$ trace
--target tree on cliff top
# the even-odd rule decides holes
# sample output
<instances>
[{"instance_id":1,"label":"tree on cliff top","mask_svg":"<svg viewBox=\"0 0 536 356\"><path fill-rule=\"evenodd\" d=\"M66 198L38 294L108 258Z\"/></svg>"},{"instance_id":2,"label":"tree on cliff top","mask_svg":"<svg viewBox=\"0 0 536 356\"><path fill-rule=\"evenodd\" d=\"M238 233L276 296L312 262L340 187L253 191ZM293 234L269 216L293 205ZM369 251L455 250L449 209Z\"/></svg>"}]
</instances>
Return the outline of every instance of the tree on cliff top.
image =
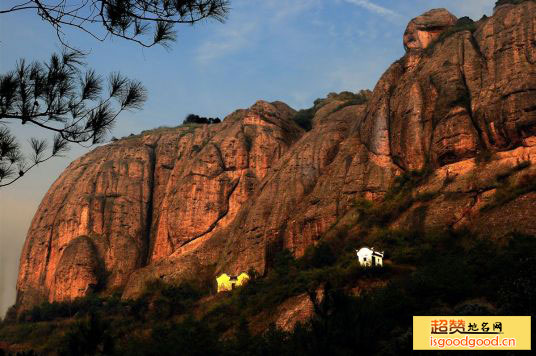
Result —
<instances>
[{"instance_id":1,"label":"tree on cliff top","mask_svg":"<svg viewBox=\"0 0 536 356\"><path fill-rule=\"evenodd\" d=\"M497 0L495 4L495 7L507 4L512 4L516 5L526 1L536 1L536 0Z\"/></svg>"},{"instance_id":2,"label":"tree on cliff top","mask_svg":"<svg viewBox=\"0 0 536 356\"><path fill-rule=\"evenodd\" d=\"M72 51L52 55L48 63L35 63L28 64L23 60L19 61L15 70L0 76L0 187L8 185L16 181L33 167L55 156L59 156L68 149L68 143L87 144L91 145L102 142L105 135L112 127L117 117L122 111L140 109L146 98L146 91L140 82L128 79L117 73L113 73L108 77L106 90L104 86L104 80L92 70L83 71L83 55ZM33 138L29 139L32 152L31 157L26 157L22 154L21 145L6 125L19 121L22 125L30 124L55 133L50 149L48 140Z\"/></svg>"},{"instance_id":3,"label":"tree on cliff top","mask_svg":"<svg viewBox=\"0 0 536 356\"><path fill-rule=\"evenodd\" d=\"M18 0L19 3L8 8L0 8L0 14L21 11L36 11L39 16L53 27L60 42L70 48L65 39L64 29L71 28L80 30L100 41L106 40L109 36L122 38L139 44L145 47L150 47L156 44L166 45L175 40L176 34L174 27L178 24L194 24L203 20L212 19L223 22L228 14L229 6L228 0Z\"/></svg>"},{"instance_id":4,"label":"tree on cliff top","mask_svg":"<svg viewBox=\"0 0 536 356\"><path fill-rule=\"evenodd\" d=\"M118 37L148 48L157 44L166 46L176 38L174 27L178 24L194 24L199 21L213 19L223 22L228 12L229 0L19 0L18 4L0 9L0 15L21 11L36 11L39 16L53 27L60 42L70 50L58 55L54 54L48 63L33 63L28 65L23 59L18 62L16 69L0 76L0 188L16 181L34 166L66 151L69 143L90 144L100 143L105 135L112 127L117 116L124 110L140 109L146 98L146 92L141 83L127 79L117 72L109 76L107 93L103 96L103 79L92 70L82 72L84 52L70 46L65 40L64 28L72 28L80 30L103 42L109 37ZM28 123L56 133L51 146L46 140L30 138L31 157L24 157L19 143L6 124L17 121L24 125Z\"/></svg>"}]
</instances>

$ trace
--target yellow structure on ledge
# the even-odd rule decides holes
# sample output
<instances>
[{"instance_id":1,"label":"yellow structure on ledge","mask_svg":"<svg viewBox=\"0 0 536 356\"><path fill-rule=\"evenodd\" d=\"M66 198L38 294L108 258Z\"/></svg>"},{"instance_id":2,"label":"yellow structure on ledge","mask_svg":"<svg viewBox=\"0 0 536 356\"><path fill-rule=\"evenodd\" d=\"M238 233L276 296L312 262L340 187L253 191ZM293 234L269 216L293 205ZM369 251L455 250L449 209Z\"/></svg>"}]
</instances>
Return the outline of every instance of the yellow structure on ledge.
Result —
<instances>
[{"instance_id":1,"label":"yellow structure on ledge","mask_svg":"<svg viewBox=\"0 0 536 356\"><path fill-rule=\"evenodd\" d=\"M216 278L217 282L217 292L230 291L237 287L244 285L248 282L250 278L247 273L243 272L238 276L230 276L225 273Z\"/></svg>"}]
</instances>

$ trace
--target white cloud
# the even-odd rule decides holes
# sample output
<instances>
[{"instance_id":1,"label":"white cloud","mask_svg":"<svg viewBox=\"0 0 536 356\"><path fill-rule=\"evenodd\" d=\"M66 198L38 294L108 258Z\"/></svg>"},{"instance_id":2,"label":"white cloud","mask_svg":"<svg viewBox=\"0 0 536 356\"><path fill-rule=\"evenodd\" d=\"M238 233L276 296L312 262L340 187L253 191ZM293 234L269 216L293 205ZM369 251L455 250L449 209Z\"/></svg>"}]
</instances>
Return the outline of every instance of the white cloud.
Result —
<instances>
[{"instance_id":1,"label":"white cloud","mask_svg":"<svg viewBox=\"0 0 536 356\"><path fill-rule=\"evenodd\" d=\"M387 8L375 4L368 0L343 0L349 3L350 3L363 8L369 11L387 18L391 19L395 19L400 17L401 16L397 13Z\"/></svg>"},{"instance_id":2,"label":"white cloud","mask_svg":"<svg viewBox=\"0 0 536 356\"><path fill-rule=\"evenodd\" d=\"M197 51L197 60L201 63L205 63L245 48L252 43L252 39L258 27L256 22L241 23L237 22L224 26L217 34L215 38L207 41L200 46Z\"/></svg>"},{"instance_id":3,"label":"white cloud","mask_svg":"<svg viewBox=\"0 0 536 356\"><path fill-rule=\"evenodd\" d=\"M281 21L290 17L298 15L303 15L304 12L313 8L320 6L320 0L270 0L266 2L272 20L277 21Z\"/></svg>"},{"instance_id":4,"label":"white cloud","mask_svg":"<svg viewBox=\"0 0 536 356\"><path fill-rule=\"evenodd\" d=\"M290 35L293 19L321 6L321 0L237 0L231 14L229 21L210 38L200 45L196 54L196 58L199 63L203 64L228 55L231 55L245 48L251 47L257 44L260 40L262 36L260 30L265 31L276 32L285 31L289 37Z\"/></svg>"}]
</instances>

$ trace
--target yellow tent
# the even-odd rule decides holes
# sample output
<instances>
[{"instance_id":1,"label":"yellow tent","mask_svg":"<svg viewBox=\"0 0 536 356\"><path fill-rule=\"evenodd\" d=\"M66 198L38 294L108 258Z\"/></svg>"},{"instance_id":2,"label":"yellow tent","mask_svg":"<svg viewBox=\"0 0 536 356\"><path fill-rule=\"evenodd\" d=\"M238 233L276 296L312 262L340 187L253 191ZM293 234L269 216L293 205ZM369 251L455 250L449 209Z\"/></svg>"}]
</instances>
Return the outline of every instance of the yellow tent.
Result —
<instances>
[{"instance_id":1,"label":"yellow tent","mask_svg":"<svg viewBox=\"0 0 536 356\"><path fill-rule=\"evenodd\" d=\"M233 286L231 283L230 277L225 273L216 278L217 282L217 292L228 291L232 290Z\"/></svg>"},{"instance_id":2,"label":"yellow tent","mask_svg":"<svg viewBox=\"0 0 536 356\"><path fill-rule=\"evenodd\" d=\"M250 278L248 274L244 272L237 277L237 281L236 286L241 286L247 284Z\"/></svg>"},{"instance_id":3,"label":"yellow tent","mask_svg":"<svg viewBox=\"0 0 536 356\"><path fill-rule=\"evenodd\" d=\"M230 291L237 287L245 285L249 281L250 277L247 273L243 272L238 276L230 276L225 273L216 278L217 282L217 292Z\"/></svg>"}]
</instances>

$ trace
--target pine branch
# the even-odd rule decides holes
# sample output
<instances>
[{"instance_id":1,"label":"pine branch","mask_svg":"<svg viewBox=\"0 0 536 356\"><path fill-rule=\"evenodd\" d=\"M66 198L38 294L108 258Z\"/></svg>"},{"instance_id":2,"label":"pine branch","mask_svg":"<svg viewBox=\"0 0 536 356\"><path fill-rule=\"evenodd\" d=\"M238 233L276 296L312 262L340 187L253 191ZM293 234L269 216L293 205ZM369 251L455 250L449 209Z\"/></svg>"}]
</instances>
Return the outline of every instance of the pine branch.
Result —
<instances>
[{"instance_id":1,"label":"pine branch","mask_svg":"<svg viewBox=\"0 0 536 356\"><path fill-rule=\"evenodd\" d=\"M221 22L225 21L229 11L229 0L224 0L30 0L0 11L0 14L24 10L31 11L36 11L39 16L53 27L59 40L65 47L75 51L81 52L70 46L66 40L63 28L73 28L83 31L99 41L103 41L109 36L118 37L138 44L145 47L151 47L157 44L167 46L176 40L176 33L174 27L181 24L192 24L211 19Z\"/></svg>"},{"instance_id":2,"label":"pine branch","mask_svg":"<svg viewBox=\"0 0 536 356\"><path fill-rule=\"evenodd\" d=\"M83 71L84 64L83 60L84 56L77 52L68 51L59 55L53 54L48 62L27 64L23 59L18 62L15 70L0 76L0 187L13 183L35 166L53 157L61 155L69 149L68 143L75 143L85 146L101 143L113 127L118 116L125 110L140 110L147 98L146 90L140 82L129 79L118 73L112 73L107 80L108 90L104 90L105 86L104 79L92 70ZM20 145L6 126L7 122L18 122L33 125L55 133L51 146L47 140L32 138L29 142L32 153L27 159L21 152Z\"/></svg>"}]
</instances>

